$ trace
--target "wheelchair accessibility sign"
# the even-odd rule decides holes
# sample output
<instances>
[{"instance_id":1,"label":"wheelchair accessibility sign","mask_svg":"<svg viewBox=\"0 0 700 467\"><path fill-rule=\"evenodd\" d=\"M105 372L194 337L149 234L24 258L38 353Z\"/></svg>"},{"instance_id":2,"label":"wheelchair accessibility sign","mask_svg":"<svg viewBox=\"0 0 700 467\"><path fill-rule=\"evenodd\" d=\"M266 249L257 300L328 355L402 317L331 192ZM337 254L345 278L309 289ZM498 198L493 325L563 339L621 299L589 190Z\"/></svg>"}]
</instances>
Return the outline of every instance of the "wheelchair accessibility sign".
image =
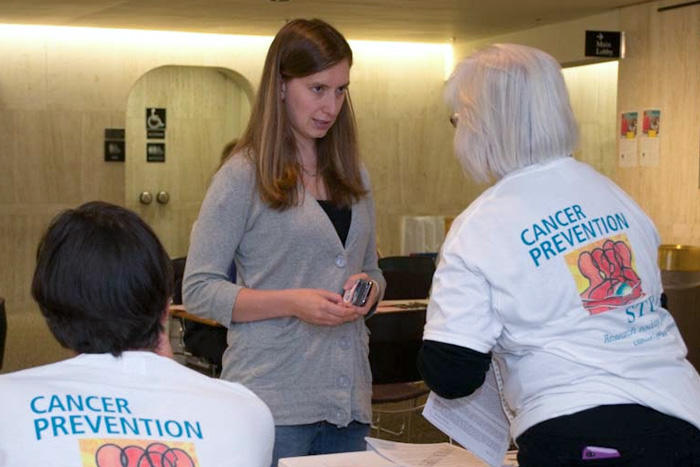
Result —
<instances>
[{"instance_id":1,"label":"wheelchair accessibility sign","mask_svg":"<svg viewBox=\"0 0 700 467\"><path fill-rule=\"evenodd\" d=\"M166 108L146 108L146 121L147 139L165 139L166 121Z\"/></svg>"}]
</instances>

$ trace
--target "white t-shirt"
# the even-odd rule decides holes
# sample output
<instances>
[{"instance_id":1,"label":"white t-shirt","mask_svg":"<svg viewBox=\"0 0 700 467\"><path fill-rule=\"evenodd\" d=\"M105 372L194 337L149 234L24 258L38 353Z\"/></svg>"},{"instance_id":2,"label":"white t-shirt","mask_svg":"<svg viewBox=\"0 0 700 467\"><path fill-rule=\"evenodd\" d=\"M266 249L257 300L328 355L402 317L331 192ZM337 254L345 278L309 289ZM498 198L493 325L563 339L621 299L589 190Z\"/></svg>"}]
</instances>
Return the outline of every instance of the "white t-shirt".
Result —
<instances>
[{"instance_id":1,"label":"white t-shirt","mask_svg":"<svg viewBox=\"0 0 700 467\"><path fill-rule=\"evenodd\" d=\"M57 363L0 376L0 466L22 467L47 466L86 467L128 466L229 467L270 467L275 429L272 417L266 405L250 391L238 384L209 378L152 352L125 352L118 359L109 354L85 354Z\"/></svg>"},{"instance_id":2,"label":"white t-shirt","mask_svg":"<svg viewBox=\"0 0 700 467\"><path fill-rule=\"evenodd\" d=\"M659 236L651 220L619 187L587 165L568 157L514 171L485 192L454 221L442 248L439 264L434 277L424 338L470 348L484 353L492 351L504 379L504 397L514 415L510 427L514 439L531 426L545 420L605 404L638 403L687 421L700 428L700 376L685 358L687 351L672 316L659 304L662 288L657 259Z\"/></svg>"}]
</instances>

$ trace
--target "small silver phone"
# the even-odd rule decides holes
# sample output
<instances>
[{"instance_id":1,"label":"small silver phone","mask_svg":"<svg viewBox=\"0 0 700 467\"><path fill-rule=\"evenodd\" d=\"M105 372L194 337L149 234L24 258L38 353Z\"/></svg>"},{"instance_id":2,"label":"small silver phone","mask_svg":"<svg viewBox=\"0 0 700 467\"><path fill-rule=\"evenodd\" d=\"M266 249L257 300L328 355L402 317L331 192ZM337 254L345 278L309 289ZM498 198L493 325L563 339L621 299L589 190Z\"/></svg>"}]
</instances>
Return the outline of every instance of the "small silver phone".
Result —
<instances>
[{"instance_id":1,"label":"small silver phone","mask_svg":"<svg viewBox=\"0 0 700 467\"><path fill-rule=\"evenodd\" d=\"M373 286L373 282L363 279L359 279L351 288L346 291L343 298L346 303L351 303L352 305L360 307L365 305Z\"/></svg>"}]
</instances>

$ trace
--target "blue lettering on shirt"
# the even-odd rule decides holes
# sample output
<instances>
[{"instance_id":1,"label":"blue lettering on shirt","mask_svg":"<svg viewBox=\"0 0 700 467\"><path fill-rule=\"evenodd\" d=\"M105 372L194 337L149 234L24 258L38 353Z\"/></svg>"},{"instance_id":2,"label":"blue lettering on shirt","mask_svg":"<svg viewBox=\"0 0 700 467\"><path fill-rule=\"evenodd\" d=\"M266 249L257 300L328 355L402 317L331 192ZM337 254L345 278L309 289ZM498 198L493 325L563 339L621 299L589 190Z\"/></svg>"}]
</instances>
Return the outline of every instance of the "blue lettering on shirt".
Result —
<instances>
[{"instance_id":1,"label":"blue lettering on shirt","mask_svg":"<svg viewBox=\"0 0 700 467\"><path fill-rule=\"evenodd\" d=\"M33 397L29 403L29 411L38 415L33 421L34 432L37 440L66 436L89 435L101 436L138 435L168 437L176 439L204 439L200 421L150 418L134 416L128 400L124 398L90 395L43 394Z\"/></svg>"},{"instance_id":2,"label":"blue lettering on shirt","mask_svg":"<svg viewBox=\"0 0 700 467\"><path fill-rule=\"evenodd\" d=\"M528 253L534 265L539 268L543 263L565 252L576 248L591 241L622 230L629 228L629 223L622 212L594 218L588 218L579 204L575 204L556 211L551 215L534 222L520 232L520 239L523 244L528 247Z\"/></svg>"}]
</instances>

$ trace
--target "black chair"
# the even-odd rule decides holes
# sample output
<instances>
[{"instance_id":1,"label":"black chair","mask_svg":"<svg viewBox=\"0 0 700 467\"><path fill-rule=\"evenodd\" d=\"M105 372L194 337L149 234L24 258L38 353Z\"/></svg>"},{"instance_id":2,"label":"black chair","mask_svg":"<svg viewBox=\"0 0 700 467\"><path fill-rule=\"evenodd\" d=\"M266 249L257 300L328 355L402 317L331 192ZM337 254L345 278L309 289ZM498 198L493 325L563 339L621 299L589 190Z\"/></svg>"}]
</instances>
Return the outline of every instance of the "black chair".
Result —
<instances>
[{"instance_id":1,"label":"black chair","mask_svg":"<svg viewBox=\"0 0 700 467\"><path fill-rule=\"evenodd\" d=\"M422 309L397 312L377 313L366 322L370 332L370 352L369 356L373 379L372 395L373 411L373 428L380 432L384 432L396 436L406 435L410 438L411 413L421 409L424 404L417 404L421 397L430 392L423 382L417 368L417 355L421 346L426 310ZM387 283L383 300L399 300L422 299L428 297L436 264L432 258L424 256L394 256L380 258L378 263ZM396 430L389 430L380 424L382 414L403 414L402 425ZM379 404L413 402L409 407L391 408L375 407Z\"/></svg>"},{"instance_id":2,"label":"black chair","mask_svg":"<svg viewBox=\"0 0 700 467\"><path fill-rule=\"evenodd\" d=\"M201 320L197 321L185 318L184 314L180 313L173 320L177 336L177 344L174 348L174 353L182 358L185 365L189 366L215 377L220 374L222 366L222 357L227 345L227 331L225 327L214 326L205 323ZM182 305L182 284L186 262L186 257L172 259L174 278L173 304ZM189 315L192 319L196 317Z\"/></svg>"},{"instance_id":3,"label":"black chair","mask_svg":"<svg viewBox=\"0 0 700 467\"><path fill-rule=\"evenodd\" d=\"M3 363L5 346L7 330L7 323L5 306L5 302L4 298L0 297L0 370L2 369Z\"/></svg>"},{"instance_id":4,"label":"black chair","mask_svg":"<svg viewBox=\"0 0 700 467\"><path fill-rule=\"evenodd\" d=\"M379 267L382 271L387 283L386 289L384 295L384 300L408 299L422 299L428 297L432 282L432 278L435 271L435 263L432 258L424 256L394 256L388 257L380 258L378 262Z\"/></svg>"},{"instance_id":5,"label":"black chair","mask_svg":"<svg viewBox=\"0 0 700 467\"><path fill-rule=\"evenodd\" d=\"M429 392L418 371L416 362L421 343L426 313L425 309L396 312L377 312L366 322L370 331L369 356L373 379L372 392L373 416L373 429L395 436L406 435L410 442L411 413L421 409L424 404L418 404L419 399ZM382 425L381 420L383 414L401 414L403 418L398 429L391 430ZM412 402L408 407L404 406L376 407L380 404Z\"/></svg>"}]
</instances>

